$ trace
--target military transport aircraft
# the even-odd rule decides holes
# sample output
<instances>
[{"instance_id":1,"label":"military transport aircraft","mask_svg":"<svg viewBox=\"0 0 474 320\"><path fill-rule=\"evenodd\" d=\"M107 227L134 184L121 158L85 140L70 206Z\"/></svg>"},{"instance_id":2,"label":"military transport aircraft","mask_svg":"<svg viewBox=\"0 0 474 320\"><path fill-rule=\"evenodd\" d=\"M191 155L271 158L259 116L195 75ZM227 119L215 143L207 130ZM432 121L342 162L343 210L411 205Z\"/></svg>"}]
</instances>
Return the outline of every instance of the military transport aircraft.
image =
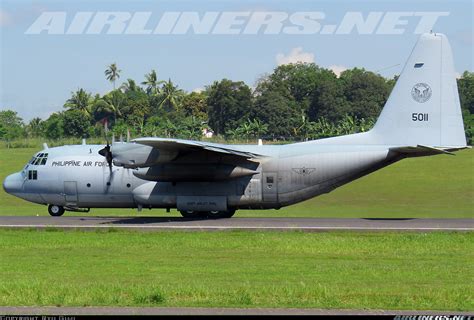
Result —
<instances>
[{"instance_id":1,"label":"military transport aircraft","mask_svg":"<svg viewBox=\"0 0 474 320\"><path fill-rule=\"evenodd\" d=\"M229 218L239 209L278 209L328 192L340 186L407 157L449 154L453 151L467 148L451 50L447 38L442 34L428 33L420 36L374 128L367 132L285 145L230 145L184 140L146 137L110 145L80 145L45 148L34 156L22 171L8 176L2 184L6 192L32 202L49 205L48 210L52 216L60 216L66 211L79 211L91 208L177 208L184 217Z\"/></svg>"}]
</instances>

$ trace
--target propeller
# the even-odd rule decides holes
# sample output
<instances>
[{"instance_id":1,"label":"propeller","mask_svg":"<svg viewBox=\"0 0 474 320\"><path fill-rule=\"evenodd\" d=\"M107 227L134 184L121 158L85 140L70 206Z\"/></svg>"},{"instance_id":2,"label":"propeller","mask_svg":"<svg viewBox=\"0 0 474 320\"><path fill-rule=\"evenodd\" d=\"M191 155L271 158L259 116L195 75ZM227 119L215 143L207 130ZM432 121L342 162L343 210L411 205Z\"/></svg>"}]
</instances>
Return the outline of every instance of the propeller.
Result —
<instances>
[{"instance_id":1,"label":"propeller","mask_svg":"<svg viewBox=\"0 0 474 320\"><path fill-rule=\"evenodd\" d=\"M105 147L99 150L98 153L99 154L105 158L109 168L109 174L108 181L107 181L105 189L106 193L108 193L111 185L112 179L113 181L114 172L112 168L113 162L113 156L110 143L109 144L108 136L108 132L107 119L104 124L105 129L104 132L106 143L107 143ZM112 145L113 145L115 138L113 135L112 140Z\"/></svg>"},{"instance_id":2,"label":"propeller","mask_svg":"<svg viewBox=\"0 0 474 320\"><path fill-rule=\"evenodd\" d=\"M107 135L108 133L107 120L104 124L105 129L104 132L105 137L107 144L104 148L98 151L99 154L106 158L107 163L109 167L110 173L112 173L112 166L113 156Z\"/></svg>"},{"instance_id":3,"label":"propeller","mask_svg":"<svg viewBox=\"0 0 474 320\"><path fill-rule=\"evenodd\" d=\"M105 157L110 170L112 173L112 166L113 156L109 142L107 140L107 145L102 149L98 151L99 154Z\"/></svg>"}]
</instances>

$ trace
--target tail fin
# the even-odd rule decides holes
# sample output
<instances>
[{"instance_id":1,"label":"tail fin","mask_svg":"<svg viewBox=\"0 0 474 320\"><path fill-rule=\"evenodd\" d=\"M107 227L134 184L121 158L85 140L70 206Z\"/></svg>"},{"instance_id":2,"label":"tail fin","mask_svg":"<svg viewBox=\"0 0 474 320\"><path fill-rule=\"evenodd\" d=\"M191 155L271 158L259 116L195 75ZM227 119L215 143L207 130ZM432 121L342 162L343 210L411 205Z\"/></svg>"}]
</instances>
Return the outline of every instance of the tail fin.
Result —
<instances>
[{"instance_id":1,"label":"tail fin","mask_svg":"<svg viewBox=\"0 0 474 320\"><path fill-rule=\"evenodd\" d=\"M444 34L430 33L421 35L408 60L383 110L372 131L377 136L378 140L385 144L409 146L415 146L420 145L447 148L448 147L466 147L466 142L458 92L451 50L448 40Z\"/></svg>"}]
</instances>

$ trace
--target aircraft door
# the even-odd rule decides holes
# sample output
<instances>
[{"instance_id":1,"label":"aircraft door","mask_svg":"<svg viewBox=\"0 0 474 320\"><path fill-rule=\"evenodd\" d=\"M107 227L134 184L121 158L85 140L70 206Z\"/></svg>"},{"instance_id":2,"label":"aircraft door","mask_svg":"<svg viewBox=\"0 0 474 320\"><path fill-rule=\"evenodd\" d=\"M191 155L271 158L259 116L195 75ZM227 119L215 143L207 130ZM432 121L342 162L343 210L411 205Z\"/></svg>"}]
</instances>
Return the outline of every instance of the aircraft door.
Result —
<instances>
[{"instance_id":1,"label":"aircraft door","mask_svg":"<svg viewBox=\"0 0 474 320\"><path fill-rule=\"evenodd\" d=\"M263 202L270 202L274 203L278 202L278 185L277 172L265 172L263 173L262 174L262 196Z\"/></svg>"},{"instance_id":2,"label":"aircraft door","mask_svg":"<svg viewBox=\"0 0 474 320\"><path fill-rule=\"evenodd\" d=\"M65 197L66 205L77 205L78 198L77 191L77 182L75 181L65 181L64 184L64 193Z\"/></svg>"}]
</instances>

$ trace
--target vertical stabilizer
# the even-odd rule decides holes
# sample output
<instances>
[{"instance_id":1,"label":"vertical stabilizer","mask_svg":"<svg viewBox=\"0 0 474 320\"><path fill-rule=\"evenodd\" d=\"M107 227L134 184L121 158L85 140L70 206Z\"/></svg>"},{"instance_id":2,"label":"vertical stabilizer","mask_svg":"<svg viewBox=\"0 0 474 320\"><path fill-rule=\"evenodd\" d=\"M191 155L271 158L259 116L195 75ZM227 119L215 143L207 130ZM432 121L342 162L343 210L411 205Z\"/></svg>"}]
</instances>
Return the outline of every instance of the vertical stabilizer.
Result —
<instances>
[{"instance_id":1,"label":"vertical stabilizer","mask_svg":"<svg viewBox=\"0 0 474 320\"><path fill-rule=\"evenodd\" d=\"M428 33L421 35L408 60L378 120L372 132L376 136L378 141L392 145L421 145L439 147L466 147L466 142L458 92L455 73L450 45L445 35L437 33Z\"/></svg>"}]
</instances>

